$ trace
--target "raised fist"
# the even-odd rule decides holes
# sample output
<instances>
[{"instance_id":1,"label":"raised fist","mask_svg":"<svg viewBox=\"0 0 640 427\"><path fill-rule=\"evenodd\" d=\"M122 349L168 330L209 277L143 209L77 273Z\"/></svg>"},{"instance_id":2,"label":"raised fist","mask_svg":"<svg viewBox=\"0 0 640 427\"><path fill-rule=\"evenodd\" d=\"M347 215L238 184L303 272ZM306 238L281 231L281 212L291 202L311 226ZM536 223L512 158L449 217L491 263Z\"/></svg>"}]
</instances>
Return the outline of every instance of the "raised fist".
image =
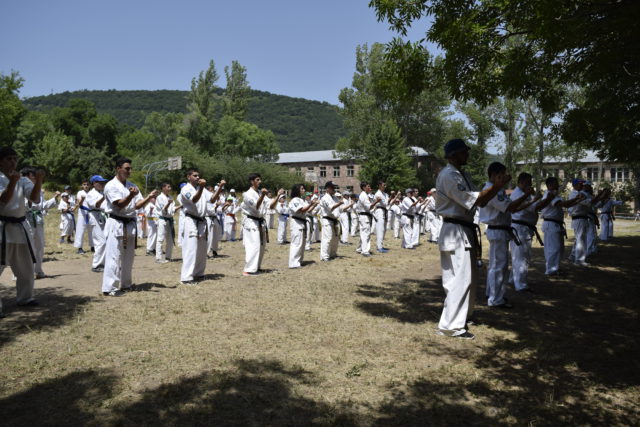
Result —
<instances>
[{"instance_id":1,"label":"raised fist","mask_svg":"<svg viewBox=\"0 0 640 427\"><path fill-rule=\"evenodd\" d=\"M19 172L18 171L14 171L9 174L9 178L11 182L17 182L20 178L21 176Z\"/></svg>"},{"instance_id":2,"label":"raised fist","mask_svg":"<svg viewBox=\"0 0 640 427\"><path fill-rule=\"evenodd\" d=\"M279 196L285 193L285 190L282 188L280 188L277 193L278 197Z\"/></svg>"},{"instance_id":3,"label":"raised fist","mask_svg":"<svg viewBox=\"0 0 640 427\"><path fill-rule=\"evenodd\" d=\"M264 195L268 195L266 194L270 191L266 188L262 188L261 191L261 193Z\"/></svg>"},{"instance_id":4,"label":"raised fist","mask_svg":"<svg viewBox=\"0 0 640 427\"><path fill-rule=\"evenodd\" d=\"M153 190L149 195L149 197L157 197L159 193L160 192L156 189L157 190Z\"/></svg>"},{"instance_id":5,"label":"raised fist","mask_svg":"<svg viewBox=\"0 0 640 427\"><path fill-rule=\"evenodd\" d=\"M226 181L225 180L221 180L218 185L220 187L218 188L223 188L226 183Z\"/></svg>"},{"instance_id":6,"label":"raised fist","mask_svg":"<svg viewBox=\"0 0 640 427\"><path fill-rule=\"evenodd\" d=\"M139 193L139 189L138 188L134 186L129 188L130 194L135 195L137 195Z\"/></svg>"},{"instance_id":7,"label":"raised fist","mask_svg":"<svg viewBox=\"0 0 640 427\"><path fill-rule=\"evenodd\" d=\"M198 186L202 187L205 186L206 182L206 180L201 178L198 181Z\"/></svg>"},{"instance_id":8,"label":"raised fist","mask_svg":"<svg viewBox=\"0 0 640 427\"><path fill-rule=\"evenodd\" d=\"M172 199L168 199L167 205L169 205L175 202L174 201L173 199Z\"/></svg>"}]
</instances>

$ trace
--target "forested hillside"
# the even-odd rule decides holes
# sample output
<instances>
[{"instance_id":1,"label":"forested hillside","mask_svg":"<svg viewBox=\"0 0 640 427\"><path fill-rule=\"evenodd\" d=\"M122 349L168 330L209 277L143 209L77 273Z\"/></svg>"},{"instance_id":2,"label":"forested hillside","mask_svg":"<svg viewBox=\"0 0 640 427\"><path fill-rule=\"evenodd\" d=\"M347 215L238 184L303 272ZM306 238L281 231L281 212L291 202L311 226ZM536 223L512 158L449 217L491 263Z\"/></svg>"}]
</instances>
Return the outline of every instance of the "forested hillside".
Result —
<instances>
[{"instance_id":1,"label":"forested hillside","mask_svg":"<svg viewBox=\"0 0 640 427\"><path fill-rule=\"evenodd\" d=\"M332 149L340 137L345 135L342 118L337 107L327 103L272 94L268 92L251 90L247 111L246 120L262 129L271 130L275 135L281 152ZM188 91L168 90L146 91L142 90L128 91L111 90L105 91L93 91L85 90L28 98L23 101L30 110L45 111L55 107L65 107L70 99L79 98L86 99L94 103L98 112L111 114L122 124L128 124L138 128L142 127L146 116L152 112L178 112L183 113L187 112L187 102ZM219 96L216 100L216 113L219 118L222 114L222 102ZM216 89L217 95L222 95L224 89Z\"/></svg>"}]
</instances>

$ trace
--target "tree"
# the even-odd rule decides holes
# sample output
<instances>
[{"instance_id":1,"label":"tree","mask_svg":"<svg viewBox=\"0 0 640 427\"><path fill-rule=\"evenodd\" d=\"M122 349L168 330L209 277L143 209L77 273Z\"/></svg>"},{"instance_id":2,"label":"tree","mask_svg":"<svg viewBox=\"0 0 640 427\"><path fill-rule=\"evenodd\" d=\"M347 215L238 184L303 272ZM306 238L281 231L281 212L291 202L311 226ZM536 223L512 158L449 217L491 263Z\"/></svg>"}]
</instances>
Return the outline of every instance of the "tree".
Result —
<instances>
[{"instance_id":1,"label":"tree","mask_svg":"<svg viewBox=\"0 0 640 427\"><path fill-rule=\"evenodd\" d=\"M15 142L13 146L20 158L25 164L29 164L33 163L33 153L35 149L40 143L46 135L54 130L49 115L41 112L30 111L23 118L17 130L17 134Z\"/></svg>"},{"instance_id":2,"label":"tree","mask_svg":"<svg viewBox=\"0 0 640 427\"><path fill-rule=\"evenodd\" d=\"M22 104L18 95L19 91L22 86L24 81L15 70L9 75L0 74L0 146L8 145L13 143L16 137L18 127L22 118L27 112L26 108Z\"/></svg>"},{"instance_id":3,"label":"tree","mask_svg":"<svg viewBox=\"0 0 640 427\"><path fill-rule=\"evenodd\" d=\"M458 110L465 115L471 127L471 138L476 142L472 147L472 151L467 169L476 185L481 187L487 179L487 168L489 164L489 158L487 151L489 141L494 137L496 129L495 120L495 109L487 108L483 108L476 104L471 102L458 104Z\"/></svg>"},{"instance_id":4,"label":"tree","mask_svg":"<svg viewBox=\"0 0 640 427\"><path fill-rule=\"evenodd\" d=\"M52 181L60 183L69 183L68 176L69 172L78 161L75 157L74 140L72 136L66 135L61 130L57 130L47 134L33 152L33 160L35 165L46 169L51 176Z\"/></svg>"},{"instance_id":5,"label":"tree","mask_svg":"<svg viewBox=\"0 0 640 427\"><path fill-rule=\"evenodd\" d=\"M208 69L200 72L197 78L193 78L191 84L191 91L188 97L189 102L188 107L190 114L186 116L187 126L187 137L194 143L199 145L210 153L213 153L213 142L216 131L215 120L215 101L217 97L216 91L219 89L216 85L218 77L214 61L211 59Z\"/></svg>"},{"instance_id":6,"label":"tree","mask_svg":"<svg viewBox=\"0 0 640 427\"><path fill-rule=\"evenodd\" d=\"M246 116L248 102L250 94L250 88L247 79L246 67L242 66L238 61L233 60L230 72L227 65L224 70L227 82L226 90L223 97L224 115L230 116L239 121L244 121Z\"/></svg>"},{"instance_id":7,"label":"tree","mask_svg":"<svg viewBox=\"0 0 640 427\"><path fill-rule=\"evenodd\" d=\"M263 161L272 161L276 159L279 151L274 134L270 131L265 131L250 123L237 120L231 116L225 116L219 121L218 131L216 138L216 152L221 153L239 156L244 158L259 159Z\"/></svg>"},{"instance_id":8,"label":"tree","mask_svg":"<svg viewBox=\"0 0 640 427\"><path fill-rule=\"evenodd\" d=\"M585 104L569 108L563 118L562 129L565 141L599 150L606 158L622 161L640 161L640 57L637 53L637 42L640 38L640 2L629 0L605 1L560 0L552 2L544 0L507 0L498 2L491 0L465 1L435 0L372 0L369 5L376 9L378 20L387 20L393 29L405 36L409 27L423 17L432 23L427 33L427 39L438 44L446 51L442 70L452 94L458 99L474 99L486 106L499 96L514 99L535 99L538 106L547 114L556 113L559 100L568 85L576 85L585 88ZM407 70L423 47L421 42L412 45L397 39L389 46L392 64L415 91L425 85L424 70L419 68Z\"/></svg>"}]
</instances>

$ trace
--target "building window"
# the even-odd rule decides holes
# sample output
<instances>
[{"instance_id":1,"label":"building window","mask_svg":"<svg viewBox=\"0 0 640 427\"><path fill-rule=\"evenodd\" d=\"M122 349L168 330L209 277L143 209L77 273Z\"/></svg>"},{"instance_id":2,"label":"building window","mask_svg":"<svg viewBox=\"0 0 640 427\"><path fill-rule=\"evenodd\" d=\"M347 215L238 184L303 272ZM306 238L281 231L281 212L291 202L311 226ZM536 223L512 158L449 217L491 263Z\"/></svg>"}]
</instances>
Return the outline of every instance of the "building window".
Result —
<instances>
[{"instance_id":1,"label":"building window","mask_svg":"<svg viewBox=\"0 0 640 427\"><path fill-rule=\"evenodd\" d=\"M308 166L310 167L307 167L307 170L310 172L312 172L316 169L312 166Z\"/></svg>"},{"instance_id":2,"label":"building window","mask_svg":"<svg viewBox=\"0 0 640 427\"><path fill-rule=\"evenodd\" d=\"M324 166L320 166L320 177L326 177L327 175L326 167Z\"/></svg>"},{"instance_id":3,"label":"building window","mask_svg":"<svg viewBox=\"0 0 640 427\"><path fill-rule=\"evenodd\" d=\"M627 168L611 168L611 181L614 182L624 182L628 180L629 180L630 176L629 175L629 169Z\"/></svg>"},{"instance_id":4,"label":"building window","mask_svg":"<svg viewBox=\"0 0 640 427\"><path fill-rule=\"evenodd\" d=\"M544 176L545 178L550 177L554 177L559 178L559 169L557 168L545 168L543 171Z\"/></svg>"},{"instance_id":5,"label":"building window","mask_svg":"<svg viewBox=\"0 0 640 427\"><path fill-rule=\"evenodd\" d=\"M340 167L338 166L334 166L333 169L333 177L340 177Z\"/></svg>"},{"instance_id":6,"label":"building window","mask_svg":"<svg viewBox=\"0 0 640 427\"><path fill-rule=\"evenodd\" d=\"M354 174L355 169L354 165L348 165L346 171L347 177L354 177L355 173Z\"/></svg>"},{"instance_id":7,"label":"building window","mask_svg":"<svg viewBox=\"0 0 640 427\"><path fill-rule=\"evenodd\" d=\"M302 174L302 168L300 167L296 167L295 170L296 175L301 176Z\"/></svg>"},{"instance_id":8,"label":"building window","mask_svg":"<svg viewBox=\"0 0 640 427\"><path fill-rule=\"evenodd\" d=\"M589 167L591 168L586 168L586 179L593 182L599 181L600 177L599 176L599 168L597 167Z\"/></svg>"}]
</instances>

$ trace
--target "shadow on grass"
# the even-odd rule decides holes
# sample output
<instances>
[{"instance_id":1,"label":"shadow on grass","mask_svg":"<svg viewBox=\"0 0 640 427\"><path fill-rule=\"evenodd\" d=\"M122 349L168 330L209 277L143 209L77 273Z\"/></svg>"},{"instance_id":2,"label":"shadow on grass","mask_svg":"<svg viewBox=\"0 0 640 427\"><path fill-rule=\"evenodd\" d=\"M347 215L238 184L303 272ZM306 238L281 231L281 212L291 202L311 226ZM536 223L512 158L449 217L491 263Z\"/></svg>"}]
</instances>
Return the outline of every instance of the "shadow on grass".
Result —
<instances>
[{"instance_id":1,"label":"shadow on grass","mask_svg":"<svg viewBox=\"0 0 640 427\"><path fill-rule=\"evenodd\" d=\"M416 418L433 416L445 423L457 423L457 415L443 415L442 408L464 415L471 421L478 415L480 424L485 424L483 416L492 416L492 425L509 416L521 423L550 424L556 422L570 424L624 424L634 417L628 411L630 404L617 402L612 391L640 385L640 353L638 311L640 304L640 270L637 255L640 251L640 237L621 237L600 247L600 252L592 258L593 267L577 268L563 261L564 276L549 279L544 276L544 257L542 248L534 248L529 277L536 294L512 294L513 310L507 311L486 308L483 286L478 286L476 312L485 327L472 330L480 337L480 346L469 346L473 351L462 352L450 341L443 341L445 347L426 346L424 351L435 356L450 353L450 359L474 363L483 380L462 384L450 383L446 375L437 380L426 378L412 385L404 401L398 397L380 410L401 424L413 424ZM361 286L356 292L364 298L355 305L370 315L388 317L409 323L434 322L425 328L435 327L442 309L443 293L439 284L433 281L404 280L377 286ZM469 406L457 409L446 402L457 402L469 397L474 402L494 408L490 414L481 410L469 412ZM599 400L601 405L593 405L594 400Z\"/></svg>"},{"instance_id":2,"label":"shadow on grass","mask_svg":"<svg viewBox=\"0 0 640 427\"><path fill-rule=\"evenodd\" d=\"M94 298L86 296L65 295L68 290L59 287L37 288L34 294L41 306L36 307L16 307L15 302L15 287L1 287L0 296L3 300L4 312L8 316L0 321L0 345L3 345L20 335L43 329L55 328L65 324L73 319L81 307Z\"/></svg>"}]
</instances>

